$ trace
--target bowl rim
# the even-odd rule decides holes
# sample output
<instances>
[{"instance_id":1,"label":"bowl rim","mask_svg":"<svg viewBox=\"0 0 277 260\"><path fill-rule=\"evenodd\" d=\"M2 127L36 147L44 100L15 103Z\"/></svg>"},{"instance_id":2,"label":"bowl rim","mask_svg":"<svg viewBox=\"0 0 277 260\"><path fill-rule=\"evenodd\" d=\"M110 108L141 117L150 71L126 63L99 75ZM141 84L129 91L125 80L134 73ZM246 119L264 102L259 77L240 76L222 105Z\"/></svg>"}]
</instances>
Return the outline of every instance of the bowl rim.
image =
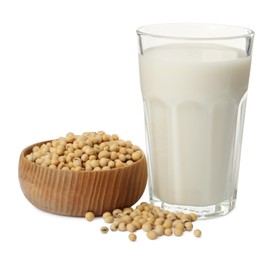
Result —
<instances>
[{"instance_id":1,"label":"bowl rim","mask_svg":"<svg viewBox=\"0 0 277 260\"><path fill-rule=\"evenodd\" d=\"M129 165L125 165L122 167L109 169L107 170L101 170L97 171L89 170L81 170L77 171L71 170L53 169L50 169L52 168L42 166L34 162L30 162L26 157L27 152L33 148L35 146L40 146L49 142L51 142L56 139L52 139L54 140L48 140L35 143L28 146L23 149L20 154L20 159L21 159L30 164L40 168L45 169L52 170L56 172L63 172L63 173L67 172L74 173L80 173L78 172L87 173L109 173L115 171L117 171L121 169L125 169L129 167L132 167L139 163L140 163L144 158L146 162L146 157L143 151L140 149L142 153L142 157L138 160Z\"/></svg>"}]
</instances>

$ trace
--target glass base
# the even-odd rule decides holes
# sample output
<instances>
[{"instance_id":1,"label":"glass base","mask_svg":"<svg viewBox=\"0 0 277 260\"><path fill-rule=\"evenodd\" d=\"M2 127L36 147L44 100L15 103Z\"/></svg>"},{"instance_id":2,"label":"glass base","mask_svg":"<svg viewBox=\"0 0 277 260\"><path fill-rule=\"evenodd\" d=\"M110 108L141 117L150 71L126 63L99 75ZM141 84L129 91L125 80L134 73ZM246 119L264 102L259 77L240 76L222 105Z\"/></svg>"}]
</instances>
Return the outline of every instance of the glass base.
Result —
<instances>
[{"instance_id":1,"label":"glass base","mask_svg":"<svg viewBox=\"0 0 277 260\"><path fill-rule=\"evenodd\" d=\"M215 205L203 206L187 206L183 205L171 204L164 202L158 199L150 198L150 202L156 206L158 206L164 210L167 210L173 212L180 212L189 213L193 212L197 214L198 218L199 219L203 219L213 217L226 215L227 214L234 208L236 200L235 198L233 199L227 200Z\"/></svg>"}]
</instances>

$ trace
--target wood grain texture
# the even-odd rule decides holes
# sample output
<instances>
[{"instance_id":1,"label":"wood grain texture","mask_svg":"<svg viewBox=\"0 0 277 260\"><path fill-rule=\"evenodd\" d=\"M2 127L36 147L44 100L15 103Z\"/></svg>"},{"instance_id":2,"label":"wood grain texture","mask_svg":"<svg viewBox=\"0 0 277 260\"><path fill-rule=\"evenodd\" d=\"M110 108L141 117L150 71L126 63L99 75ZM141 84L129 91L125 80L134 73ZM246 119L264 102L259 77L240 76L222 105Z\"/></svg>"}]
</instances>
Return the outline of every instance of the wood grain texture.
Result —
<instances>
[{"instance_id":1,"label":"wood grain texture","mask_svg":"<svg viewBox=\"0 0 277 260\"><path fill-rule=\"evenodd\" d=\"M47 142L42 142L30 146L23 150L20 156L19 163L19 180L21 188L26 198L35 206L47 212L69 216L84 216L87 211L93 211L97 216L102 215L105 211L110 211L116 208L122 208L131 206L138 201L144 192L147 180L147 168L145 155L139 160L131 165L106 171L81 171L59 170L47 168L28 161L25 157L31 151L33 146L42 144Z\"/></svg>"}]
</instances>

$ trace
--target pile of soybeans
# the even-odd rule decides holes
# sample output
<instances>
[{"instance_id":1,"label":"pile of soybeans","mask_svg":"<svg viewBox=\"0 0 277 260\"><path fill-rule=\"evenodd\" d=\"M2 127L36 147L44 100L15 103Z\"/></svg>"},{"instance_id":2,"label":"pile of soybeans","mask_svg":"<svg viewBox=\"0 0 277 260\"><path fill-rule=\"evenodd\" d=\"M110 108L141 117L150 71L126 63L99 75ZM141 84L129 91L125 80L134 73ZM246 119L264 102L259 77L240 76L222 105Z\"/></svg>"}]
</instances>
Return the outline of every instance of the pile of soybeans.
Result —
<instances>
[{"instance_id":1,"label":"pile of soybeans","mask_svg":"<svg viewBox=\"0 0 277 260\"><path fill-rule=\"evenodd\" d=\"M132 241L136 241L137 237L135 233L136 231L141 229L146 232L146 235L149 239L154 240L163 235L167 236L171 236L173 234L176 236L182 236L184 232L189 232L193 230L193 224L197 219L197 215L193 213L187 214L179 212L180 213L175 213L163 210L159 207L145 202L143 202L134 209L130 207L122 209L116 209L111 212L105 212L102 217L104 221L110 225L109 227L105 226L101 227L100 230L103 234L108 233L109 230L114 231L128 231L129 233L128 237ZM94 212L87 212L85 217L88 221L92 221L94 218ZM202 232L198 229L195 229L193 232L196 237L200 237Z\"/></svg>"},{"instance_id":2,"label":"pile of soybeans","mask_svg":"<svg viewBox=\"0 0 277 260\"><path fill-rule=\"evenodd\" d=\"M81 135L76 135L70 132L66 134L66 137L62 137L48 142L39 146L34 146L31 153L26 156L27 160L45 167L48 167L52 169L69 170L80 171L84 170L89 171L94 171L109 170L115 168L119 168L133 163L137 161L142 157L142 153L141 149L130 141L121 140L117 134L108 135L103 131L99 131L97 132L85 132Z\"/></svg>"}]
</instances>

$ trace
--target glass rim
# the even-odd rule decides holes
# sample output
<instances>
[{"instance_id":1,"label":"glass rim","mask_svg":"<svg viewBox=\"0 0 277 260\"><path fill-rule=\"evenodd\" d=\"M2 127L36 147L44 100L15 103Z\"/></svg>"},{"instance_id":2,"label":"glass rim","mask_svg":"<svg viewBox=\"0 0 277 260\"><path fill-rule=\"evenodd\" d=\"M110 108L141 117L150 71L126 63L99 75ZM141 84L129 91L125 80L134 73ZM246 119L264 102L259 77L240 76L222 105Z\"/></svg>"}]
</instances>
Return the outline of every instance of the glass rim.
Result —
<instances>
[{"instance_id":1,"label":"glass rim","mask_svg":"<svg viewBox=\"0 0 277 260\"><path fill-rule=\"evenodd\" d=\"M146 25L139 27L136 31L138 36L148 36L158 38L181 40L226 40L244 38L249 38L254 37L255 34L254 31L248 28L237 26L221 24L205 23L159 23L157 24L152 24ZM185 32L186 27L196 28L201 29L206 32L207 35L205 36L199 34L199 36L191 36ZM182 26L183 31L178 33L173 33L168 31L164 33L158 32L154 32L158 30L156 29L162 30L166 28L167 26L167 30L179 27L179 30ZM218 35L216 35L214 30L218 30L220 29L224 32L224 36L220 36L218 31ZM207 34L208 28L211 34L214 33L213 36ZM232 34L230 31L228 35L228 30L237 32Z\"/></svg>"}]
</instances>

